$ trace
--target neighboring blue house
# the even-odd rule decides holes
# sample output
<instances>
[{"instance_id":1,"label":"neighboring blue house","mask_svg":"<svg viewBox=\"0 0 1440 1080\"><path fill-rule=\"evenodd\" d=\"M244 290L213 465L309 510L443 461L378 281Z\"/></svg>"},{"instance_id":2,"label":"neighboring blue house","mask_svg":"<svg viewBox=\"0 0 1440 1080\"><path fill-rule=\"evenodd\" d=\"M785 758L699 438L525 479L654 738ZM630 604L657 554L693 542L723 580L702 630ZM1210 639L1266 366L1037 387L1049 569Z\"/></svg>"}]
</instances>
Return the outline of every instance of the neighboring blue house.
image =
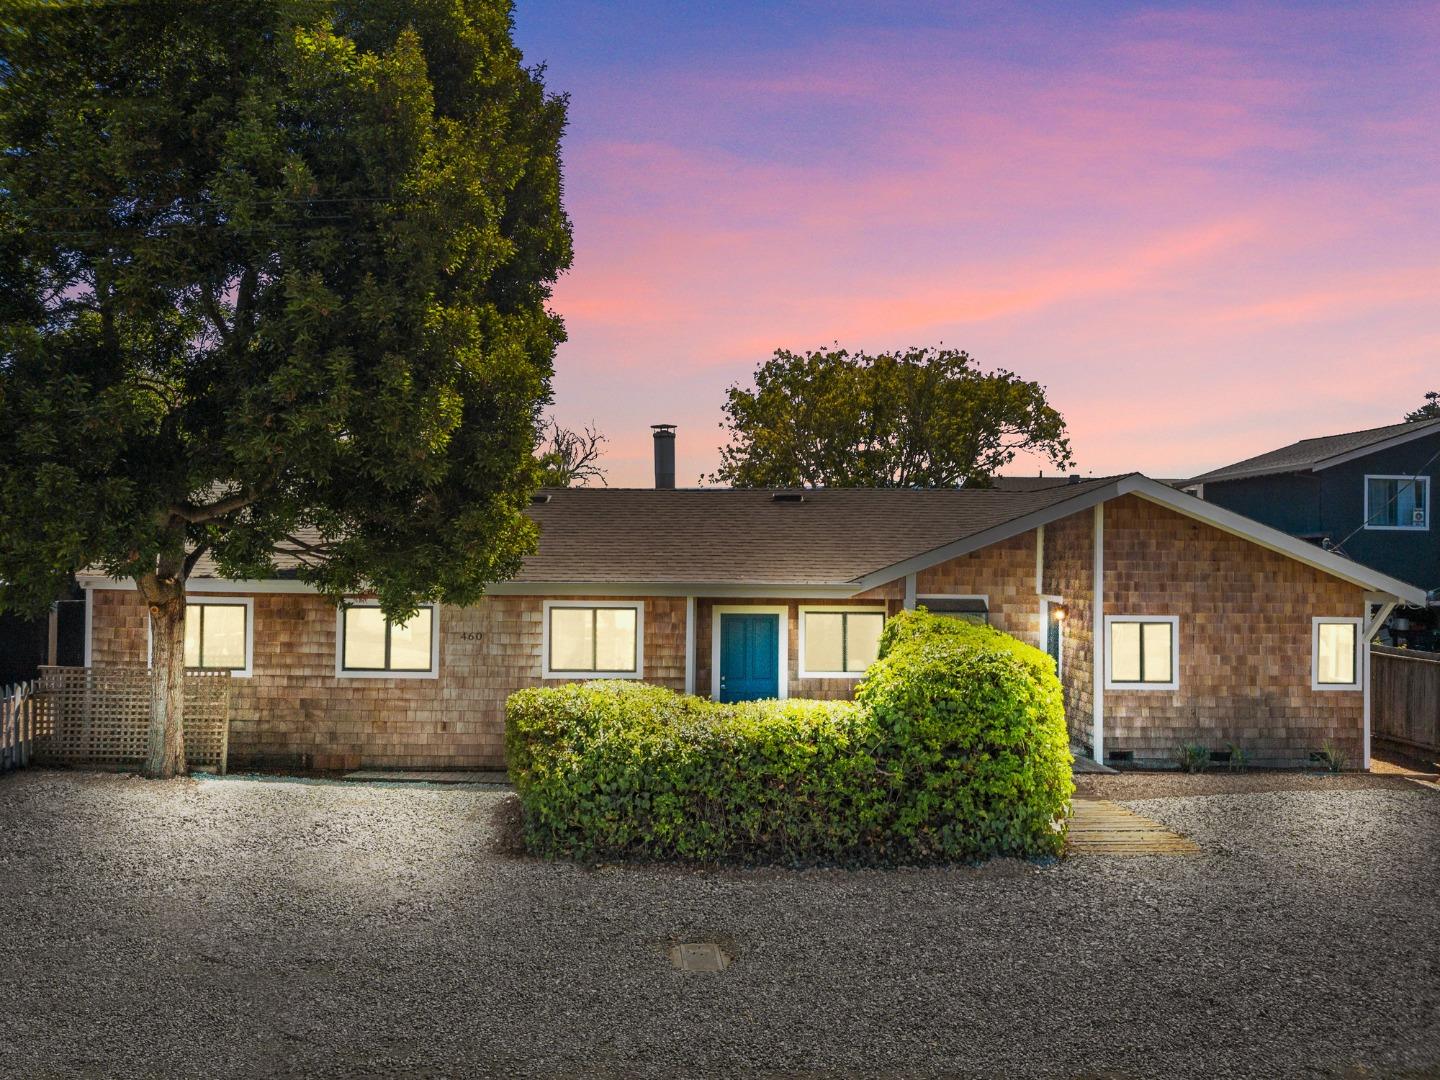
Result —
<instances>
[{"instance_id":1,"label":"neighboring blue house","mask_svg":"<svg viewBox=\"0 0 1440 1080\"><path fill-rule=\"evenodd\" d=\"M1212 471L1177 485L1205 500L1329 548L1394 577L1429 590L1440 589L1440 529L1433 520L1433 494L1440 472L1440 423L1439 419L1397 424L1361 431L1309 439Z\"/></svg>"}]
</instances>

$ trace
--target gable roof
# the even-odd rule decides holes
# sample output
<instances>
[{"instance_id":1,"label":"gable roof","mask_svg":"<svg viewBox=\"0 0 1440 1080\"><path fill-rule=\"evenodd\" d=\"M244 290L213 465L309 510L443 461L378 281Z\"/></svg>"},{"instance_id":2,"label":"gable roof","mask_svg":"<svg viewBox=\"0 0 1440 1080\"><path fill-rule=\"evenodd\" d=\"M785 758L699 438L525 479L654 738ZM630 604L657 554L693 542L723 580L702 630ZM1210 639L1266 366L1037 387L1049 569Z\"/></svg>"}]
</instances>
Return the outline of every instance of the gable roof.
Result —
<instances>
[{"instance_id":1,"label":"gable roof","mask_svg":"<svg viewBox=\"0 0 1440 1080\"><path fill-rule=\"evenodd\" d=\"M490 586L491 594L666 595L848 597L1132 493L1363 587L1418 607L1426 603L1424 590L1137 473L1023 491L987 489L811 489L782 493L803 501L780 500L766 489L546 489L528 512L542 529L540 548L515 578ZM224 581L203 560L190 579L193 592L313 591L290 574L261 581ZM80 576L87 587L130 588L131 584L88 574Z\"/></svg>"},{"instance_id":2,"label":"gable roof","mask_svg":"<svg viewBox=\"0 0 1440 1080\"><path fill-rule=\"evenodd\" d=\"M1026 492L985 489L809 489L784 493L804 501L778 501L769 489L547 489L549 501L531 506L529 513L542 529L539 553L526 559L514 583L604 582L757 585L772 584L847 585L905 560L1104 487L1115 478L1102 478Z\"/></svg>"},{"instance_id":3,"label":"gable roof","mask_svg":"<svg viewBox=\"0 0 1440 1080\"><path fill-rule=\"evenodd\" d=\"M1185 486L1235 479L1295 472L1318 471L1429 435L1440 434L1440 419L1395 424L1359 431L1306 439L1191 478Z\"/></svg>"}]
</instances>

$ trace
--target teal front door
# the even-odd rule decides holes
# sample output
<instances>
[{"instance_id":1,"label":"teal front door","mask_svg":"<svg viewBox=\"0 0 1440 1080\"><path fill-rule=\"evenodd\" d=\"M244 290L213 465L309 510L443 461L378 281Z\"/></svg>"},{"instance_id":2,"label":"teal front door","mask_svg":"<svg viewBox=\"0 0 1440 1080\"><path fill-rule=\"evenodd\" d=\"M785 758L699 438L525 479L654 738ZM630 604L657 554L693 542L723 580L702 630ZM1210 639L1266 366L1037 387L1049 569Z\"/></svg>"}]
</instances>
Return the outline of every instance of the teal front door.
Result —
<instances>
[{"instance_id":1,"label":"teal front door","mask_svg":"<svg viewBox=\"0 0 1440 1080\"><path fill-rule=\"evenodd\" d=\"M779 614L720 613L720 676L719 701L730 702L779 697Z\"/></svg>"}]
</instances>

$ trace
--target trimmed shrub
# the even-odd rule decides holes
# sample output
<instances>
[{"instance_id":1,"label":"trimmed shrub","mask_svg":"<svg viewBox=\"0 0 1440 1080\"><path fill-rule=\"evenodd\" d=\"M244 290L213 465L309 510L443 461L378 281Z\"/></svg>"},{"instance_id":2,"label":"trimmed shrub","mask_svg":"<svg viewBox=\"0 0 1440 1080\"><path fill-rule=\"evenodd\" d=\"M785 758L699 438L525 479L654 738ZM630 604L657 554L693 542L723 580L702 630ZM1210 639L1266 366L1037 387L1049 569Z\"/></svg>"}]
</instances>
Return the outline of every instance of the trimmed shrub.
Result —
<instances>
[{"instance_id":1,"label":"trimmed shrub","mask_svg":"<svg viewBox=\"0 0 1440 1080\"><path fill-rule=\"evenodd\" d=\"M854 702L768 701L724 705L639 683L612 680L518 691L508 701L506 737L510 771L522 801L526 845L533 853L584 859L621 858L871 865L952 861L997 855L1042 856L1060 853L1073 782L1059 686L1047 656L1001 633L918 612L891 619L882 642L882 657L869 669Z\"/></svg>"}]
</instances>

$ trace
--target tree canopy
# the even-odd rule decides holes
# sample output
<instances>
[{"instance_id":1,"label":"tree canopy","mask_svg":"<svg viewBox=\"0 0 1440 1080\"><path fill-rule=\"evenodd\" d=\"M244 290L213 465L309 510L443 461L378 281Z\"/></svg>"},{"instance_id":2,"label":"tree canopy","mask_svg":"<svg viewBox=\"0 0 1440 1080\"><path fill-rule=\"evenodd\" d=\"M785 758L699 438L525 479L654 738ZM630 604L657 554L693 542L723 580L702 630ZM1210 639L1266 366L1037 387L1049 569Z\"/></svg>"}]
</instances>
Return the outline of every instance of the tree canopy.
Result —
<instances>
[{"instance_id":1,"label":"tree canopy","mask_svg":"<svg viewBox=\"0 0 1440 1080\"><path fill-rule=\"evenodd\" d=\"M924 487L983 486L1021 451L1042 456L1061 469L1072 461L1064 418L1048 403L1044 388L1004 370L981 371L967 352L944 348L919 348L880 354L854 353L838 348L798 354L782 349L756 369L754 387L730 386L723 412L731 443L721 448L721 465L709 479L739 487Z\"/></svg>"},{"instance_id":2,"label":"tree canopy","mask_svg":"<svg viewBox=\"0 0 1440 1080\"><path fill-rule=\"evenodd\" d=\"M1427 420L1440 419L1440 391L1430 391L1425 394L1425 404L1405 416L1406 422L1415 422Z\"/></svg>"},{"instance_id":3,"label":"tree canopy","mask_svg":"<svg viewBox=\"0 0 1440 1080\"><path fill-rule=\"evenodd\" d=\"M570 227L561 205L560 141L567 108L514 46L506 0L149 0L145 3L34 5L0 23L0 609L46 605L69 574L89 565L136 581L152 608L173 602L196 558L207 551L228 578L270 575L280 552L299 561L298 576L332 598L373 590L390 616L403 619L424 601L473 602L488 583L512 574L536 537L522 510L538 475L533 454L563 324L547 307L552 282L571 259Z\"/></svg>"}]
</instances>

